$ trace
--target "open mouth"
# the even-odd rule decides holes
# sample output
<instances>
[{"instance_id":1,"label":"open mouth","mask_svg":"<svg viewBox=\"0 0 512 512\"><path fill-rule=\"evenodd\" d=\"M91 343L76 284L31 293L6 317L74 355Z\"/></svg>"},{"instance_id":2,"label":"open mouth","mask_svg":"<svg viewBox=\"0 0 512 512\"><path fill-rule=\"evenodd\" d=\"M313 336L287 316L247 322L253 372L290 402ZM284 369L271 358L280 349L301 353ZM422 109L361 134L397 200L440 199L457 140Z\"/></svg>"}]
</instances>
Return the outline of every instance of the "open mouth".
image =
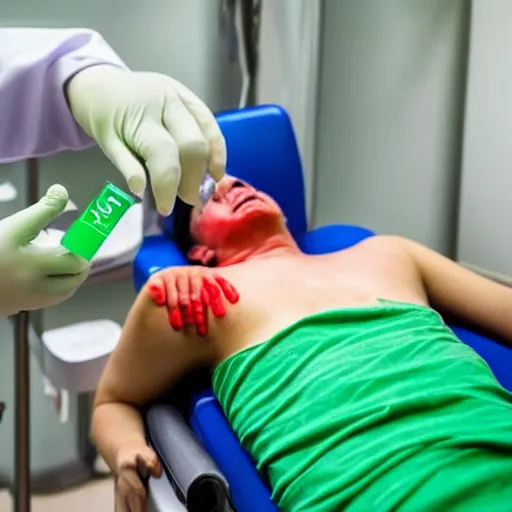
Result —
<instances>
[{"instance_id":1,"label":"open mouth","mask_svg":"<svg viewBox=\"0 0 512 512\"><path fill-rule=\"evenodd\" d=\"M250 194L251 195L247 195L237 202L233 208L233 212L240 210L243 206L252 201L255 200L259 199L256 195Z\"/></svg>"}]
</instances>

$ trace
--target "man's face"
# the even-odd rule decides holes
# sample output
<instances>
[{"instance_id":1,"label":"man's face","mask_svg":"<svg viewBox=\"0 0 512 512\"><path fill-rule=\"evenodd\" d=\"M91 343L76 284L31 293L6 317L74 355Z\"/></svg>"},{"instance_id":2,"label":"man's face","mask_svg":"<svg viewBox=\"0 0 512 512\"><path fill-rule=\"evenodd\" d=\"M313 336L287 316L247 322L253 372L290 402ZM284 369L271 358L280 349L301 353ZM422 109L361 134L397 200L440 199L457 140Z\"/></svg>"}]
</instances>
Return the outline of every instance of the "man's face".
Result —
<instances>
[{"instance_id":1,"label":"man's face","mask_svg":"<svg viewBox=\"0 0 512 512\"><path fill-rule=\"evenodd\" d=\"M269 196L242 181L232 177L226 177L218 183L214 194L201 211L197 208L193 209L191 219L191 234L198 244L214 249L237 241L242 237L249 237L253 234L264 230L286 229L283 213L275 201Z\"/></svg>"}]
</instances>

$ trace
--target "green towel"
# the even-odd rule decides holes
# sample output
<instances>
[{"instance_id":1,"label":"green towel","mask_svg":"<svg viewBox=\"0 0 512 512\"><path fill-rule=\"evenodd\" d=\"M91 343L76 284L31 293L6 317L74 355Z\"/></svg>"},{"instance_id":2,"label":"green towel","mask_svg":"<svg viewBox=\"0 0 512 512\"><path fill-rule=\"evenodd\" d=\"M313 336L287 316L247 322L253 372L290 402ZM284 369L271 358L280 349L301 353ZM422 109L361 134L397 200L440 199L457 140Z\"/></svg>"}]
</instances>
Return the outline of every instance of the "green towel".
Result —
<instances>
[{"instance_id":1,"label":"green towel","mask_svg":"<svg viewBox=\"0 0 512 512\"><path fill-rule=\"evenodd\" d=\"M422 306L381 300L378 305L327 311L307 317L283 330L267 341L234 354L218 366L214 373L213 388L231 425L243 445L253 457L259 470L269 478L274 501L281 510L292 512L324 512L449 511L512 512L512 397L496 380L487 364L469 347L459 341L434 310Z\"/></svg>"}]
</instances>

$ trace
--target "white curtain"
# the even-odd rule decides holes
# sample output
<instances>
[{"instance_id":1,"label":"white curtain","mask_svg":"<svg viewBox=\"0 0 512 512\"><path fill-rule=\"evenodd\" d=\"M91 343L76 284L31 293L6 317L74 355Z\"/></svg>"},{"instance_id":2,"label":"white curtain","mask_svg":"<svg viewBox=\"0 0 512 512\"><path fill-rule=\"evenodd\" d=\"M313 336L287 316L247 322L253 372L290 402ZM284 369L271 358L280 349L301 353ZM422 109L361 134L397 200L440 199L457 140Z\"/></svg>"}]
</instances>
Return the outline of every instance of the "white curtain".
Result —
<instances>
[{"instance_id":1,"label":"white curtain","mask_svg":"<svg viewBox=\"0 0 512 512\"><path fill-rule=\"evenodd\" d=\"M285 108L292 119L302 159L305 181L308 218L311 218L314 177L314 161L316 122L318 73L320 52L321 0L263 0L260 26L257 89L257 103L275 103Z\"/></svg>"}]
</instances>

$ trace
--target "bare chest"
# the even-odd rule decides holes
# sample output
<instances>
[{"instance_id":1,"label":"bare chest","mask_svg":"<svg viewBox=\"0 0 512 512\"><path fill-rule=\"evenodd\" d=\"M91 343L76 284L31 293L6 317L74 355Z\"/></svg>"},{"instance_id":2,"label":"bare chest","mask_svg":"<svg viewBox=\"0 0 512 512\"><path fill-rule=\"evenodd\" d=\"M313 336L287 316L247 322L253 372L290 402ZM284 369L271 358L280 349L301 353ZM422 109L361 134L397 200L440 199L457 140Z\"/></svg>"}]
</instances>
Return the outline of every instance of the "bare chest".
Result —
<instances>
[{"instance_id":1,"label":"bare chest","mask_svg":"<svg viewBox=\"0 0 512 512\"><path fill-rule=\"evenodd\" d=\"M215 345L218 362L243 349L266 341L281 330L307 316L327 310L376 304L379 298L404 302L426 304L427 300L419 279L415 272L406 262L390 257L375 258L370 254L355 250L318 257L307 258L302 261L264 261L218 270L222 275L231 281L241 294L239 303L228 308L225 318L212 321L210 329L210 341Z\"/></svg>"}]
</instances>

